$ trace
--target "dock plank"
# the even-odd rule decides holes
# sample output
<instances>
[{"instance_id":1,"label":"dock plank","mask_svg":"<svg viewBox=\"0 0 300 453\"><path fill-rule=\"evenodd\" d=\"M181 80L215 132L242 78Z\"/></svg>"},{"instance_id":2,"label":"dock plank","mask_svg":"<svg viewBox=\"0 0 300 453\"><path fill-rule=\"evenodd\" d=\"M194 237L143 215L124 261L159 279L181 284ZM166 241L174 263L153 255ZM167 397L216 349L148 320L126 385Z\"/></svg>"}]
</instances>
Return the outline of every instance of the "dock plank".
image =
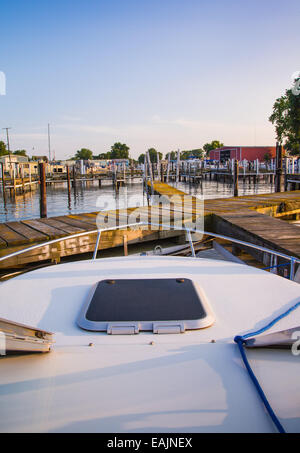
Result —
<instances>
[{"instance_id":1,"label":"dock plank","mask_svg":"<svg viewBox=\"0 0 300 453\"><path fill-rule=\"evenodd\" d=\"M31 227L37 230L38 231L43 233L51 239L54 239L59 237L63 237L66 233L64 231L53 227L44 223L39 220L23 220L22 223Z\"/></svg>"},{"instance_id":2,"label":"dock plank","mask_svg":"<svg viewBox=\"0 0 300 453\"><path fill-rule=\"evenodd\" d=\"M64 223L72 227L81 229L84 231L90 231L94 230L93 226L89 223L85 222L81 220L75 219L69 216L56 216L58 217L53 217L52 219L63 222Z\"/></svg>"},{"instance_id":3,"label":"dock plank","mask_svg":"<svg viewBox=\"0 0 300 453\"><path fill-rule=\"evenodd\" d=\"M12 243L13 244L17 245L26 244L27 240L27 238L8 227L6 224L0 224L0 237L2 241L6 242L9 247Z\"/></svg>"},{"instance_id":4,"label":"dock plank","mask_svg":"<svg viewBox=\"0 0 300 453\"><path fill-rule=\"evenodd\" d=\"M7 245L6 241L4 241L1 237L0 239L0 249L3 249L7 247Z\"/></svg>"},{"instance_id":5,"label":"dock plank","mask_svg":"<svg viewBox=\"0 0 300 453\"><path fill-rule=\"evenodd\" d=\"M45 224L63 231L67 234L74 234L79 233L85 231L85 229L70 225L62 221L56 219L50 218L48 219L40 219L40 222L45 223Z\"/></svg>"},{"instance_id":6,"label":"dock plank","mask_svg":"<svg viewBox=\"0 0 300 453\"><path fill-rule=\"evenodd\" d=\"M26 238L28 242L36 242L43 241L47 240L47 236L44 234L26 225L19 222L10 222L5 224L15 232L20 234Z\"/></svg>"}]
</instances>

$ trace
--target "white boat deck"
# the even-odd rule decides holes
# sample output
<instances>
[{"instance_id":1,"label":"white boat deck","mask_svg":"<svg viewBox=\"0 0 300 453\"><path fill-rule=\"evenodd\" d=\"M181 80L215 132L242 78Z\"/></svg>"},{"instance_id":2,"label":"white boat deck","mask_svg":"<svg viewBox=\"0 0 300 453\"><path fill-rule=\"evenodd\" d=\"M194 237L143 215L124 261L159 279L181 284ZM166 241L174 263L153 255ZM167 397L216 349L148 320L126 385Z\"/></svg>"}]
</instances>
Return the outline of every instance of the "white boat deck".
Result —
<instances>
[{"instance_id":1,"label":"white boat deck","mask_svg":"<svg viewBox=\"0 0 300 453\"><path fill-rule=\"evenodd\" d=\"M241 360L237 345L233 343L233 337L258 329L300 300L299 285L274 275L243 265L213 260L166 257L128 257L70 263L42 269L21 276L0 285L0 317L54 332L56 342L50 354L0 358L0 432L9 432L129 432L275 432L275 427L266 413ZM79 312L92 285L101 279L151 278L190 278L203 288L217 319L211 328L177 335L155 335L146 332L133 336L114 336L81 330L76 323ZM291 351L249 350L248 354L255 373L280 420L288 432L300 431L300 357L293 356ZM269 333L300 325L300 308L271 329Z\"/></svg>"}]
</instances>

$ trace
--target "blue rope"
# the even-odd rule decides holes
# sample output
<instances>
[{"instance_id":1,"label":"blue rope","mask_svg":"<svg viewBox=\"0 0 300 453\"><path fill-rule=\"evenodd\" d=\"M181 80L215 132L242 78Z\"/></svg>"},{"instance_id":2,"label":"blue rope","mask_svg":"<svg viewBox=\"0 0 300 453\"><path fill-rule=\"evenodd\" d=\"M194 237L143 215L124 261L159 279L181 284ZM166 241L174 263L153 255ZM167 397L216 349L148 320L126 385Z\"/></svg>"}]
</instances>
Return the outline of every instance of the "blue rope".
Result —
<instances>
[{"instance_id":1,"label":"blue rope","mask_svg":"<svg viewBox=\"0 0 300 453\"><path fill-rule=\"evenodd\" d=\"M277 317L272 321L262 328L254 332L249 333L243 336L236 336L234 339L238 346L241 354L242 359L251 379L254 384L263 403L273 422L277 428L280 433L285 433L285 431L279 420L268 401L248 361L245 350L243 346L245 342L248 338L256 336L268 330L282 319L286 317L300 306L300 301L290 308L285 312Z\"/></svg>"},{"instance_id":2,"label":"blue rope","mask_svg":"<svg viewBox=\"0 0 300 453\"><path fill-rule=\"evenodd\" d=\"M267 270L275 268L277 268L290 265L290 263L283 263L285 264L281 264L265 268L261 269L262 270Z\"/></svg>"}]
</instances>

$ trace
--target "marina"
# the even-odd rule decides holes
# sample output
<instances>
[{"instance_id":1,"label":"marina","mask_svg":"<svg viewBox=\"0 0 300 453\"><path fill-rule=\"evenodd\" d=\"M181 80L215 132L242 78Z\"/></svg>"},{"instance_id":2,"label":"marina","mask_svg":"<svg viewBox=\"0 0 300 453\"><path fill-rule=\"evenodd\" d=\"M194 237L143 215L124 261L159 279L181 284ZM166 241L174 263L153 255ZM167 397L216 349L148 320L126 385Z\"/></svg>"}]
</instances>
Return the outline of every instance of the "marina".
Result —
<instances>
[{"instance_id":1,"label":"marina","mask_svg":"<svg viewBox=\"0 0 300 453\"><path fill-rule=\"evenodd\" d=\"M267 0L239 2L234 0L196 1L82 0L41 2L4 2L1 8L0 127L0 433L97 433L98 446L102 452L114 447L144 452L174 448L203 449L203 432L215 443L215 434L300 433L300 109L299 32L300 0L288 0L271 5Z\"/></svg>"},{"instance_id":2,"label":"marina","mask_svg":"<svg viewBox=\"0 0 300 453\"><path fill-rule=\"evenodd\" d=\"M72 214L63 216L55 216L44 219L31 219L18 222L5 222L0 225L0 257L5 256L32 245L78 233L91 232L109 227L111 222L115 222L118 228L114 231L103 232L100 248L105 249L124 247L128 254L128 245L179 236L183 234L176 231L148 231L122 229L122 225L139 222L148 221L164 224L166 220L172 219L174 225L183 216L186 224L198 217L202 216L205 230L234 237L290 255L300 258L300 232L297 226L284 221L285 218L299 220L300 216L300 191L287 192L204 200L203 211L199 199L165 183L155 182L153 186L154 192L163 197L161 205L149 205L143 200L139 207L125 208ZM42 262L48 260L59 262L61 258L76 255L92 253L96 242L96 233L90 233L83 237L67 240L6 260L0 267L17 267L30 263ZM271 264L270 257L256 252L254 257L267 266ZM164 204L163 200L169 201L172 196L178 197L173 205ZM233 246L234 253L238 253L238 248ZM152 183L148 180L148 189Z\"/></svg>"}]
</instances>

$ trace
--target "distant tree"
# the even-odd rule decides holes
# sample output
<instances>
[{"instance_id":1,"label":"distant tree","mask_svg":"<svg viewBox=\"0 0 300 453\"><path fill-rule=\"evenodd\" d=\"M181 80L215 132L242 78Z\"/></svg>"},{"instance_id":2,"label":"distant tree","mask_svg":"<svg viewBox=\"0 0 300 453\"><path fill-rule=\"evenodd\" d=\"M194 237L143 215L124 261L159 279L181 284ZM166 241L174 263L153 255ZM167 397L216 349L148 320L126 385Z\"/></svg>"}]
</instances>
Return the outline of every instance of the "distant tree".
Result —
<instances>
[{"instance_id":1,"label":"distant tree","mask_svg":"<svg viewBox=\"0 0 300 453\"><path fill-rule=\"evenodd\" d=\"M17 150L12 154L17 155L27 157L27 151L25 150Z\"/></svg>"},{"instance_id":2,"label":"distant tree","mask_svg":"<svg viewBox=\"0 0 300 453\"><path fill-rule=\"evenodd\" d=\"M97 156L94 156L94 159L107 160L111 159L111 152L106 152L108 153L101 153Z\"/></svg>"},{"instance_id":3,"label":"distant tree","mask_svg":"<svg viewBox=\"0 0 300 453\"><path fill-rule=\"evenodd\" d=\"M170 153L170 159L174 161L175 160L177 159L177 151L171 151L171 152L166 154L166 158L167 160Z\"/></svg>"},{"instance_id":4,"label":"distant tree","mask_svg":"<svg viewBox=\"0 0 300 453\"><path fill-rule=\"evenodd\" d=\"M266 153L263 158L265 163L269 163L271 160L271 155L270 153Z\"/></svg>"},{"instance_id":5,"label":"distant tree","mask_svg":"<svg viewBox=\"0 0 300 453\"><path fill-rule=\"evenodd\" d=\"M199 148L200 149L188 150L184 150L180 152L180 159L183 160L187 160L191 158L195 158L199 159L203 158L205 153L203 149ZM177 160L177 151L171 151L171 152L166 154L165 158L168 159L168 155L171 154L170 158L174 161L175 160Z\"/></svg>"},{"instance_id":6,"label":"distant tree","mask_svg":"<svg viewBox=\"0 0 300 453\"><path fill-rule=\"evenodd\" d=\"M300 76L294 80L294 86L292 89L286 90L285 94L276 100L273 107L273 112L269 119L275 126L276 135L278 142L284 144L284 148L292 155L300 155Z\"/></svg>"},{"instance_id":7,"label":"distant tree","mask_svg":"<svg viewBox=\"0 0 300 453\"><path fill-rule=\"evenodd\" d=\"M0 156L8 155L10 153L7 150L5 143L2 141L0 141Z\"/></svg>"},{"instance_id":8,"label":"distant tree","mask_svg":"<svg viewBox=\"0 0 300 453\"><path fill-rule=\"evenodd\" d=\"M138 158L138 160L139 164L143 164L145 159L145 154L141 154Z\"/></svg>"},{"instance_id":9,"label":"distant tree","mask_svg":"<svg viewBox=\"0 0 300 453\"><path fill-rule=\"evenodd\" d=\"M195 150L186 151L182 151L181 154L181 160L187 160L191 158L195 158L202 159L205 153L203 150L204 149L193 149Z\"/></svg>"},{"instance_id":10,"label":"distant tree","mask_svg":"<svg viewBox=\"0 0 300 453\"><path fill-rule=\"evenodd\" d=\"M205 152L207 156L209 152L215 149L221 148L225 145L224 144L217 140L215 140L210 143L206 143L203 147L203 148Z\"/></svg>"},{"instance_id":11,"label":"distant tree","mask_svg":"<svg viewBox=\"0 0 300 453\"><path fill-rule=\"evenodd\" d=\"M111 159L128 159L129 157L129 150L130 148L125 144L121 144L120 142L116 142L111 148L111 153L110 151Z\"/></svg>"},{"instance_id":12,"label":"distant tree","mask_svg":"<svg viewBox=\"0 0 300 453\"><path fill-rule=\"evenodd\" d=\"M148 149L148 150L151 163L157 163L157 155L158 155L160 160L162 159L163 155L162 153L157 151L156 149L152 148ZM142 156L144 156L143 154Z\"/></svg>"},{"instance_id":13,"label":"distant tree","mask_svg":"<svg viewBox=\"0 0 300 453\"><path fill-rule=\"evenodd\" d=\"M89 160L93 158L93 152L91 150L84 148L80 149L82 150L78 150L75 156L75 159L78 160L80 159L85 160Z\"/></svg>"},{"instance_id":14,"label":"distant tree","mask_svg":"<svg viewBox=\"0 0 300 453\"><path fill-rule=\"evenodd\" d=\"M46 156L35 156L33 155L31 159L33 161L41 161L48 162L48 157ZM75 158L71 158L74 160L75 160Z\"/></svg>"}]
</instances>

